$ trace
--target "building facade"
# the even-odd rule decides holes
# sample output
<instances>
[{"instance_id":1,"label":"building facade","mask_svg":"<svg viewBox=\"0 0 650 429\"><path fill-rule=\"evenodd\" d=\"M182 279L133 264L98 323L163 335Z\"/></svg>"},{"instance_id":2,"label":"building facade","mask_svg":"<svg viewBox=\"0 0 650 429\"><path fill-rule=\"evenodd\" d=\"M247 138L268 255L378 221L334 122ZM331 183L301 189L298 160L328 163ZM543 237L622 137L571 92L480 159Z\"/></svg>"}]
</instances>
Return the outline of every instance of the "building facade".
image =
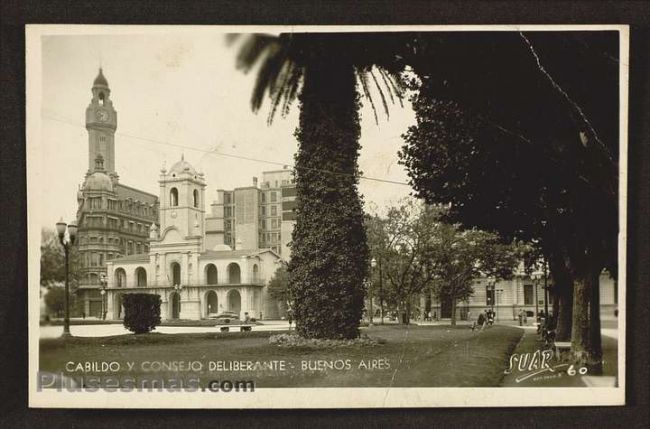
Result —
<instances>
[{"instance_id":1,"label":"building facade","mask_svg":"<svg viewBox=\"0 0 650 429\"><path fill-rule=\"evenodd\" d=\"M108 261L107 319L118 319L123 317L122 298L125 293L140 292L158 294L162 299L161 314L162 319L204 319L229 312L243 319L247 316L259 319L277 317L278 305L268 294L267 285L280 263L280 255L270 249L252 248L250 241L235 250L220 241L219 237L225 235L225 228L220 230L222 223L232 217L220 217L224 204L212 204L213 210L207 217L205 213L205 186L204 175L198 172L182 158L168 170L162 169L159 181L160 187L160 227L152 223L149 233L149 250L147 254L132 255ZM247 221L256 215L258 208L254 197L259 195L254 188L242 188L235 191L244 209L235 212ZM249 240L250 231L244 230L239 232Z\"/></svg>"},{"instance_id":2,"label":"building facade","mask_svg":"<svg viewBox=\"0 0 650 429\"><path fill-rule=\"evenodd\" d=\"M469 300L457 303L457 312L456 316L458 320L476 319L479 313L487 309L494 309L496 320L516 320L521 309L531 318L548 308L549 313L553 313L552 281L549 276L545 281L543 276L534 279L520 271L510 280L492 281L486 278L474 279L474 294ZM603 272L599 278L601 318L614 318L618 307L616 281L607 272ZM449 319L451 315L451 302L438 302L433 295L422 295L416 304L423 312L427 308L431 308L433 319ZM548 287L549 293L546 293Z\"/></svg>"},{"instance_id":3,"label":"building facade","mask_svg":"<svg viewBox=\"0 0 650 429\"><path fill-rule=\"evenodd\" d=\"M217 198L211 205L211 210L206 219L206 239L209 247L223 243L235 250L270 249L287 261L290 257L290 249L289 245L295 222L295 199L296 191L291 170L263 171L261 184L255 176L250 186L236 188L232 190L217 189Z\"/></svg>"},{"instance_id":4,"label":"building facade","mask_svg":"<svg viewBox=\"0 0 650 429\"><path fill-rule=\"evenodd\" d=\"M77 212L79 259L79 287L77 293L77 315L96 317L102 317L103 298L100 292L106 278L106 262L116 258L129 255L148 254L149 248L148 238L151 225L156 223L158 218L158 198L154 195L120 183L115 164L115 133L117 126L117 114L110 96L111 92L107 81L101 69L92 86L92 99L86 110L86 128L88 132L89 165L85 179L78 192L78 208Z\"/></svg>"}]
</instances>

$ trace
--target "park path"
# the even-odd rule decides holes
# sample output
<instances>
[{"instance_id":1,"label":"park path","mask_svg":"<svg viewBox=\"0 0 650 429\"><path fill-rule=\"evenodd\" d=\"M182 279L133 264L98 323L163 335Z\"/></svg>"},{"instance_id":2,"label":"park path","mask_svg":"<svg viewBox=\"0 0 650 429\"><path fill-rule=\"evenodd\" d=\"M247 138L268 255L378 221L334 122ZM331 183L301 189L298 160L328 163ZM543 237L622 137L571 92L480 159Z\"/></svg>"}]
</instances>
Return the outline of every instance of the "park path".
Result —
<instances>
[{"instance_id":1,"label":"park path","mask_svg":"<svg viewBox=\"0 0 650 429\"><path fill-rule=\"evenodd\" d=\"M131 334L122 324L95 324L93 325L74 325L70 326L70 331L73 336L84 337L100 337ZM202 333L217 332L219 328L214 326L157 326L154 332L168 334L195 333ZM256 325L253 329L256 331L280 331L287 330L289 326L287 321L265 321L264 324ZM63 331L63 326L39 326L39 339L60 337Z\"/></svg>"}]
</instances>

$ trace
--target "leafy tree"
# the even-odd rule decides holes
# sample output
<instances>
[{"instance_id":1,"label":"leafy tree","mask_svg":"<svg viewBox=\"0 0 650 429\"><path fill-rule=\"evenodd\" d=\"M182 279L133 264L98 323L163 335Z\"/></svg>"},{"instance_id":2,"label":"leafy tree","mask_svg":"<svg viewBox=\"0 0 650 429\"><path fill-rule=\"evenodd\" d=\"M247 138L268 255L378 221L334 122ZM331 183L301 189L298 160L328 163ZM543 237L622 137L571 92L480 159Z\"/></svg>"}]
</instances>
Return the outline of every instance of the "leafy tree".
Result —
<instances>
[{"instance_id":1,"label":"leafy tree","mask_svg":"<svg viewBox=\"0 0 650 429\"><path fill-rule=\"evenodd\" d=\"M44 297L45 303L49 311L58 317L59 317L63 314L65 305L64 303L65 297L65 288L58 286L51 286L48 290Z\"/></svg>"},{"instance_id":2,"label":"leafy tree","mask_svg":"<svg viewBox=\"0 0 650 429\"><path fill-rule=\"evenodd\" d=\"M403 68L394 53L401 40L399 35L307 33L303 34L282 34L278 37L257 35L245 40L239 52L238 64L245 71L249 71L256 63L261 62L252 99L252 108L257 111L268 94L271 100L270 121L278 110L285 114L297 97L300 103L299 126L295 134L299 144L294 171L297 192L296 223L292 239L292 258L288 269L290 287L295 300L294 308L297 330L303 336L312 338L351 338L357 336L363 307L364 285L368 269L368 251L363 223L362 201L358 193L359 113L360 99L359 88L374 107L369 91L370 78L379 91L384 109L388 114L388 102L402 96L398 73Z\"/></svg>"},{"instance_id":3,"label":"leafy tree","mask_svg":"<svg viewBox=\"0 0 650 429\"><path fill-rule=\"evenodd\" d=\"M268 287L268 291L271 297L280 302L287 303L290 299L290 295L288 287L288 273L285 265L281 265L283 266L278 267L275 272L269 283Z\"/></svg>"},{"instance_id":4,"label":"leafy tree","mask_svg":"<svg viewBox=\"0 0 650 429\"><path fill-rule=\"evenodd\" d=\"M514 33L490 34L464 34L420 35L414 43L411 57L406 59L420 79L414 105L418 120L405 136L406 143L400 155L418 195L431 203L451 203L450 218L469 226L498 231L502 236L536 243L549 264L559 302L558 338L563 338L571 331L574 353L579 360L593 364L601 360L598 291L598 278L603 268L616 272L618 121L618 88L617 39L614 34L573 33L535 34ZM462 48L463 58L456 55Z\"/></svg>"},{"instance_id":5,"label":"leafy tree","mask_svg":"<svg viewBox=\"0 0 650 429\"><path fill-rule=\"evenodd\" d=\"M412 298L433 282L435 274L433 266L436 262L434 258L435 248L435 239L439 226L438 222L439 210L434 207L426 207L413 201L409 200L399 206L390 208L384 223L385 229L383 247L378 255L383 261L383 270L387 278L389 287L387 293L388 300L396 304L400 310L406 313L405 322L410 320Z\"/></svg>"},{"instance_id":6,"label":"leafy tree","mask_svg":"<svg viewBox=\"0 0 650 429\"><path fill-rule=\"evenodd\" d=\"M43 286L50 286L54 284L62 284L65 280L65 259L64 250L59 241L58 234L53 230L44 228L41 232L41 247L40 270L41 268L40 283ZM75 245L71 247L69 257L69 280L71 290L76 289L79 279L78 264L79 258L78 247Z\"/></svg>"},{"instance_id":7,"label":"leafy tree","mask_svg":"<svg viewBox=\"0 0 650 429\"><path fill-rule=\"evenodd\" d=\"M447 300L451 303L451 324L456 325L456 314L457 302L469 299L474 293L473 282L475 278L482 276L492 277L496 279L512 279L513 271L519 263L519 255L516 246L502 244L496 234L478 230L461 230L459 224L452 224L440 223L436 230L436 235L434 240L435 250L432 254L433 261L432 268L436 280L433 285L433 291L439 302Z\"/></svg>"}]
</instances>

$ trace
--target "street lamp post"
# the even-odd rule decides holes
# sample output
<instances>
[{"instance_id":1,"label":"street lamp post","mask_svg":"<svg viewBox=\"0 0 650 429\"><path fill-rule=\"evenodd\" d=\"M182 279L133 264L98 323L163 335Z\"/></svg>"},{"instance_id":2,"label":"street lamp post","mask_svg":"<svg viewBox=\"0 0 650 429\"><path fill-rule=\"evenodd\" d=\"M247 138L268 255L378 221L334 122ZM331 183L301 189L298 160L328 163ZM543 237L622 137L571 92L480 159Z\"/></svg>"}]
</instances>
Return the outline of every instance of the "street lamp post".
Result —
<instances>
[{"instance_id":1,"label":"street lamp post","mask_svg":"<svg viewBox=\"0 0 650 429\"><path fill-rule=\"evenodd\" d=\"M548 288L549 290L548 281L548 270L547 263L545 260L544 265L544 307L545 317L549 318L548 307L549 295Z\"/></svg>"},{"instance_id":2,"label":"street lamp post","mask_svg":"<svg viewBox=\"0 0 650 429\"><path fill-rule=\"evenodd\" d=\"M100 277L100 294L102 298L102 308L101 319L104 320L106 319L106 309L105 300L107 281L106 274L101 272Z\"/></svg>"},{"instance_id":3,"label":"street lamp post","mask_svg":"<svg viewBox=\"0 0 650 429\"><path fill-rule=\"evenodd\" d=\"M61 219L56 225L59 241L64 249L65 261L65 287L64 308L65 312L64 323L64 328L62 337L67 337L71 336L70 331L69 304L69 253L76 240L77 226L73 221L68 225L64 222ZM68 234L66 235L66 229Z\"/></svg>"},{"instance_id":4,"label":"street lamp post","mask_svg":"<svg viewBox=\"0 0 650 429\"><path fill-rule=\"evenodd\" d=\"M536 319L535 320L539 321L539 305L538 294L539 282L542 276L542 273L538 271L534 271L531 276L534 282L535 298L535 315Z\"/></svg>"},{"instance_id":5,"label":"street lamp post","mask_svg":"<svg viewBox=\"0 0 650 429\"><path fill-rule=\"evenodd\" d=\"M374 319L373 298L372 293L373 287L372 274L369 283L368 296L369 294L369 326L373 326ZM371 266L373 272L377 264L376 259L373 257L371 261Z\"/></svg>"}]
</instances>

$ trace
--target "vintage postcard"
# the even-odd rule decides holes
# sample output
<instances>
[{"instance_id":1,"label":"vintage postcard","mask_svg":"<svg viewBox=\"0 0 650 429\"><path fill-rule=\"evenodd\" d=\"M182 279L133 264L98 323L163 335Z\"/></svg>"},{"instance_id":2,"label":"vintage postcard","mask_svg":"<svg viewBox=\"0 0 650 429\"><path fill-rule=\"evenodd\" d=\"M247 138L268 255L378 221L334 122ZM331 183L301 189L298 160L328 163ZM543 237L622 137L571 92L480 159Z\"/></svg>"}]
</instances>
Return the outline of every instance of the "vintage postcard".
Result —
<instances>
[{"instance_id":1,"label":"vintage postcard","mask_svg":"<svg viewBox=\"0 0 650 429\"><path fill-rule=\"evenodd\" d=\"M624 405L625 385L628 27L615 25L531 26L146 26L32 25L26 26L28 223L29 231L29 401L31 407L111 408L254 408L457 407Z\"/></svg>"}]
</instances>

